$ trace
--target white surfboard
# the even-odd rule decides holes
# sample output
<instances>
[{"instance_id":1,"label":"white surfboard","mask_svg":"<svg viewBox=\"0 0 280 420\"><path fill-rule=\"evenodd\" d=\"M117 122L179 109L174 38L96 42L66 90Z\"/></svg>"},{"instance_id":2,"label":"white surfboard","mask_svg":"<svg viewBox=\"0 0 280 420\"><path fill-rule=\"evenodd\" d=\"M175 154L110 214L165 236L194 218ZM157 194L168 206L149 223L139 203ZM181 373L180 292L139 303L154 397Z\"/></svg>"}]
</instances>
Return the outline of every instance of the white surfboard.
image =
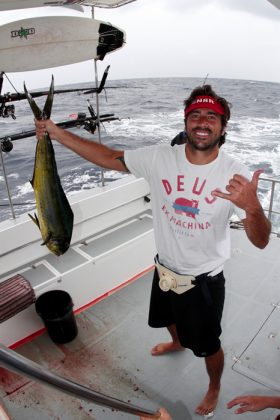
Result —
<instances>
[{"instance_id":1,"label":"white surfboard","mask_svg":"<svg viewBox=\"0 0 280 420\"><path fill-rule=\"evenodd\" d=\"M109 8L118 7L131 2L135 1L137 0L0 0L0 11L9 10L22 9L49 6L61 6L82 5L86 5L84 4L91 5L97 7L107 7Z\"/></svg>"},{"instance_id":2,"label":"white surfboard","mask_svg":"<svg viewBox=\"0 0 280 420\"><path fill-rule=\"evenodd\" d=\"M81 62L92 59L103 59L105 55L122 47L125 41L125 32L105 22L89 18L65 16L44 16L16 21L0 26L0 71L9 72L19 72L50 68Z\"/></svg>"}]
</instances>

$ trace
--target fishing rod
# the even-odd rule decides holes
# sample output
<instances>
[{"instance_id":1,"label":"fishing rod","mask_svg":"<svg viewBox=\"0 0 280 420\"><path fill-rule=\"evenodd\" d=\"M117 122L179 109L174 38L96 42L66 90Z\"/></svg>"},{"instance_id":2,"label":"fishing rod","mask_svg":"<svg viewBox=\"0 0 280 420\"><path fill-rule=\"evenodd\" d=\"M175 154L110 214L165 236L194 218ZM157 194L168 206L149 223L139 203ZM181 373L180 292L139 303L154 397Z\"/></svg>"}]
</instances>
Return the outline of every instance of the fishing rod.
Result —
<instances>
[{"instance_id":1,"label":"fishing rod","mask_svg":"<svg viewBox=\"0 0 280 420\"><path fill-rule=\"evenodd\" d=\"M87 118L85 113L78 113L76 118L74 121L73 119L60 122L55 125L64 128L83 127L87 131L93 134L98 126L99 122L103 124L104 122L108 122L121 119L114 117L114 114L104 114L100 115L99 121L96 115L91 104L89 104L89 109L91 116ZM13 148L13 141L19 140L25 138L32 137L36 134L35 130L30 130L20 133L12 134L12 135L0 138L0 157L2 161L2 165L4 172L4 176L7 186L7 180L2 153L2 152L9 153ZM12 210L13 218L16 218L13 210L13 206L30 205L34 205L34 203L15 203L11 204L11 199L10 194L8 189L9 204L0 204L0 207L5 207L9 206Z\"/></svg>"},{"instance_id":2,"label":"fishing rod","mask_svg":"<svg viewBox=\"0 0 280 420\"><path fill-rule=\"evenodd\" d=\"M67 120L57 123L56 125L62 128L66 128L81 127L90 133L94 134L98 124L97 115L92 115L88 118L85 113L78 113L76 119ZM0 142L2 152L10 152L13 148L12 142L21 139L35 136L36 132L35 129L17 133L2 137L0 137ZM100 123L108 122L112 121L119 120L119 118L114 116L114 114L104 114L100 116Z\"/></svg>"},{"instance_id":3,"label":"fishing rod","mask_svg":"<svg viewBox=\"0 0 280 420\"><path fill-rule=\"evenodd\" d=\"M85 91L85 94L92 93L101 93L103 89L104 89L110 66L107 66L104 72L100 83L98 87L90 88L87 87L83 88L61 89L54 90L54 94ZM4 72L0 73L0 74L0 103L3 103L23 100L26 99L26 94L18 92L12 93L9 92L1 96L1 91L3 82L3 78ZM33 98L44 96L48 94L48 91L36 91L31 93Z\"/></svg>"},{"instance_id":4,"label":"fishing rod","mask_svg":"<svg viewBox=\"0 0 280 420\"><path fill-rule=\"evenodd\" d=\"M16 120L15 111L15 106L9 103L17 101L26 99L26 94L18 92L14 93L9 92L1 96L1 91L2 89L4 72L0 72L0 117L6 118L11 117ZM54 90L54 94L58 94L76 92L84 92L84 94L89 94L94 93L99 94L105 89L105 85L109 70L110 66L107 66L104 72L99 86L92 88L80 88L64 89L60 89ZM36 91L31 93L33 98L44 96L48 94L48 91Z\"/></svg>"},{"instance_id":5,"label":"fishing rod","mask_svg":"<svg viewBox=\"0 0 280 420\"><path fill-rule=\"evenodd\" d=\"M158 404L152 401L140 401L141 405L137 405L123 401L92 389L67 378L61 376L23 356L10 349L2 344L0 344L0 366L11 371L24 376L32 380L43 384L74 397L108 408L112 410L117 410L123 413L127 413L136 416L144 416L148 418L152 418L157 419L161 417Z\"/></svg>"}]
</instances>

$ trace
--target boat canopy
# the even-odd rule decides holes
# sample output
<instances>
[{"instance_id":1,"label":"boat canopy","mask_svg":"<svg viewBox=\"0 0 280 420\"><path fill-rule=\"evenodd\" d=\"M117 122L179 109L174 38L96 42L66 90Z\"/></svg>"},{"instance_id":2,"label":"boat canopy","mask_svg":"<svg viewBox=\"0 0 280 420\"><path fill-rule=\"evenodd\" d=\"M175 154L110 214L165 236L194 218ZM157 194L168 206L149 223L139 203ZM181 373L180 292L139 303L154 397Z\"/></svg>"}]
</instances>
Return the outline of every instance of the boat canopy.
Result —
<instances>
[{"instance_id":1,"label":"boat canopy","mask_svg":"<svg viewBox=\"0 0 280 420\"><path fill-rule=\"evenodd\" d=\"M96 7L110 8L119 7L132 2L137 1L135 0L86 0L84 3L84 5L90 5Z\"/></svg>"},{"instance_id":2,"label":"boat canopy","mask_svg":"<svg viewBox=\"0 0 280 420\"><path fill-rule=\"evenodd\" d=\"M279 9L280 9L280 0L268 0L269 2Z\"/></svg>"},{"instance_id":3,"label":"boat canopy","mask_svg":"<svg viewBox=\"0 0 280 420\"><path fill-rule=\"evenodd\" d=\"M32 8L36 7L53 6L66 6L70 7L85 6L87 5L90 6L106 8L112 8L119 7L137 0L47 0L0 0L0 11L6 11L11 10Z\"/></svg>"}]
</instances>

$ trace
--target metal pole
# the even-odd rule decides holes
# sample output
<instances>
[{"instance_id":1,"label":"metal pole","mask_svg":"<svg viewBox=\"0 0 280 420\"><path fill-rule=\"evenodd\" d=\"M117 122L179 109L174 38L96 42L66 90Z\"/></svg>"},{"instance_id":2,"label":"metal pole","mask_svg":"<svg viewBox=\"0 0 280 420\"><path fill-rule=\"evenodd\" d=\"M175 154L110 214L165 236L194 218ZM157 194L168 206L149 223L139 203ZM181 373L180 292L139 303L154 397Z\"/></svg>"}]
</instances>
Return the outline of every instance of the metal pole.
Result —
<instances>
[{"instance_id":1,"label":"metal pole","mask_svg":"<svg viewBox=\"0 0 280 420\"><path fill-rule=\"evenodd\" d=\"M271 183L272 181L271 193L270 197L270 201L268 215L268 219L271 220L272 213L273 207L274 196L275 190L275 181L272 180Z\"/></svg>"},{"instance_id":2,"label":"metal pole","mask_svg":"<svg viewBox=\"0 0 280 420\"><path fill-rule=\"evenodd\" d=\"M1 160L3 171L5 182L6 187L9 201L10 205L11 212L12 214L12 218L14 219L16 218L10 193L9 189L8 182L6 174L4 161L3 156L2 150L1 147L1 143L0 145L0 152Z\"/></svg>"},{"instance_id":3,"label":"metal pole","mask_svg":"<svg viewBox=\"0 0 280 420\"><path fill-rule=\"evenodd\" d=\"M98 140L100 144L102 143L101 134L100 116L99 103L99 95L96 91L96 113L97 118L96 118L98 134ZM94 62L95 66L95 81L96 89L98 89L98 76L97 61L95 58ZM104 176L104 171L102 167L101 170L101 183L103 187L105 185Z\"/></svg>"},{"instance_id":4,"label":"metal pole","mask_svg":"<svg viewBox=\"0 0 280 420\"><path fill-rule=\"evenodd\" d=\"M97 120L98 139L98 140L100 144L102 143L100 125L100 118L99 103L99 99L97 91L96 93L96 102ZM98 88L98 76L97 61L95 58L94 62L95 70L95 81L96 91ZM103 186L105 185L104 176L104 170L105 169L101 168L101 185ZM94 19L94 6L92 6L92 19Z\"/></svg>"},{"instance_id":5,"label":"metal pole","mask_svg":"<svg viewBox=\"0 0 280 420\"><path fill-rule=\"evenodd\" d=\"M151 418L160 418L159 406L151 402L149 403L153 405L153 408L148 409L127 403L117 399L95 391L91 389L56 374L10 349L0 343L0 365L8 369L21 374L35 380L51 386L54 388L76 397L95 403L95 404L111 408L138 416L145 416Z\"/></svg>"}]
</instances>

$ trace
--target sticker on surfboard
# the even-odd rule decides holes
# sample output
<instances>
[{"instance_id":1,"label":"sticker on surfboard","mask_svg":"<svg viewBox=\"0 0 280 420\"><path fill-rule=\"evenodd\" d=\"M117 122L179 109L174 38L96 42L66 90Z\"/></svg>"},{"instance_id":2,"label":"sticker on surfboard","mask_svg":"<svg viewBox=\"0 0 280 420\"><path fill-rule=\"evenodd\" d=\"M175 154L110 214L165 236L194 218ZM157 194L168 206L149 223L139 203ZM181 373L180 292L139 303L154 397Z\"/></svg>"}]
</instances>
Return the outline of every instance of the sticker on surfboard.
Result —
<instances>
[{"instance_id":1,"label":"sticker on surfboard","mask_svg":"<svg viewBox=\"0 0 280 420\"><path fill-rule=\"evenodd\" d=\"M124 31L105 22L94 19L81 17L61 16L44 16L16 21L0 26L0 71L9 72L19 72L43 69L67 65L94 59L102 60L106 54L119 49L125 44L125 35Z\"/></svg>"}]
</instances>

